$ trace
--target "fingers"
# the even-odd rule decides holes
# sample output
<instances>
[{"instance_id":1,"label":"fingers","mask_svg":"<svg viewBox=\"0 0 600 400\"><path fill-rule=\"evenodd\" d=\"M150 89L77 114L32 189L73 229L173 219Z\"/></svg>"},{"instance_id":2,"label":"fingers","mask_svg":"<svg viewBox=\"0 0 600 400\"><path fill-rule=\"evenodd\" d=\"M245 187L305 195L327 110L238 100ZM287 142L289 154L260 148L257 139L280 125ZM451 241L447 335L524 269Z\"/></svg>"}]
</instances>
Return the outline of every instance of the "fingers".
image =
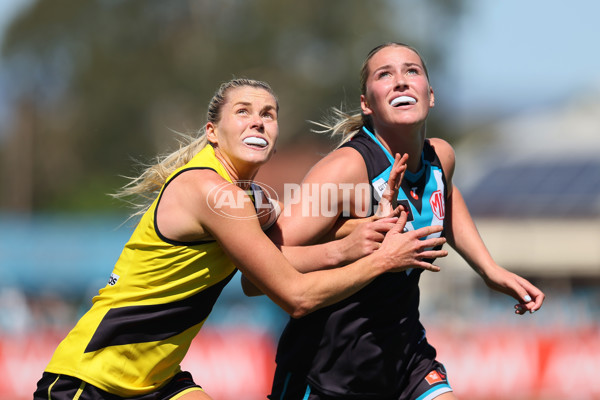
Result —
<instances>
[{"instance_id":1,"label":"fingers","mask_svg":"<svg viewBox=\"0 0 600 400\"><path fill-rule=\"evenodd\" d=\"M398 205L389 215L389 217L398 217L400 214L404 209L405 208L401 205Z\"/></svg>"},{"instance_id":2,"label":"fingers","mask_svg":"<svg viewBox=\"0 0 600 400\"><path fill-rule=\"evenodd\" d=\"M424 251L420 253L419 252L419 257L423 259L434 259L446 257L448 255L448 251L444 250L430 250L428 251Z\"/></svg>"},{"instance_id":3,"label":"fingers","mask_svg":"<svg viewBox=\"0 0 600 400\"><path fill-rule=\"evenodd\" d=\"M399 177L400 173L400 166L401 168L400 162L401 158L400 154L396 153L393 165L388 178L388 188L393 191L393 190L397 188L398 182L397 178Z\"/></svg>"},{"instance_id":4,"label":"fingers","mask_svg":"<svg viewBox=\"0 0 600 400\"><path fill-rule=\"evenodd\" d=\"M392 165L392 170L390 171L390 175L388 179L388 183L395 183L389 187L393 188L396 187L397 179L402 172L402 171L406 169L406 158L402 156L397 152L395 155L394 161Z\"/></svg>"},{"instance_id":5,"label":"fingers","mask_svg":"<svg viewBox=\"0 0 600 400\"><path fill-rule=\"evenodd\" d=\"M377 220L372 222L372 226L383 225L394 225L397 223L398 219L398 217L387 217L378 219Z\"/></svg>"},{"instance_id":6,"label":"fingers","mask_svg":"<svg viewBox=\"0 0 600 400\"><path fill-rule=\"evenodd\" d=\"M422 249L430 248L434 248L439 246L443 246L447 241L447 239L443 237L435 237L433 238L426 239L424 240L420 240L421 248Z\"/></svg>"},{"instance_id":7,"label":"fingers","mask_svg":"<svg viewBox=\"0 0 600 400\"><path fill-rule=\"evenodd\" d=\"M542 291L533 285L528 281L524 279L519 277L519 280L523 283L521 283L531 297L533 297L533 306L529 309L533 312L537 311L542 306L545 296Z\"/></svg>"},{"instance_id":8,"label":"fingers","mask_svg":"<svg viewBox=\"0 0 600 400\"><path fill-rule=\"evenodd\" d=\"M401 158L399 162L400 164L399 168L400 172L400 175L398 181L398 187L399 187L404 177L404 175L407 169L408 153L405 153Z\"/></svg>"},{"instance_id":9,"label":"fingers","mask_svg":"<svg viewBox=\"0 0 600 400\"><path fill-rule=\"evenodd\" d=\"M415 266L416 267L433 272L438 272L442 269L441 268L431 263L427 263L427 262L422 261L416 263Z\"/></svg>"},{"instance_id":10,"label":"fingers","mask_svg":"<svg viewBox=\"0 0 600 400\"><path fill-rule=\"evenodd\" d=\"M395 227L398 219L396 216L392 218L384 218L368 223L364 224L365 235L370 239L374 233L378 240L383 240L383 235Z\"/></svg>"},{"instance_id":11,"label":"fingers","mask_svg":"<svg viewBox=\"0 0 600 400\"><path fill-rule=\"evenodd\" d=\"M408 158L407 154L401 156L397 153L388 178L387 185L386 189L382 195L382 199L386 200L391 204L395 204L399 189L402 181L404 177L404 174L407 168L406 162Z\"/></svg>"},{"instance_id":12,"label":"fingers","mask_svg":"<svg viewBox=\"0 0 600 400\"><path fill-rule=\"evenodd\" d=\"M539 291L539 295L535 296L534 307L532 308L532 312L534 312L540 309L542 305L545 298L545 296L542 292L538 290Z\"/></svg>"},{"instance_id":13,"label":"fingers","mask_svg":"<svg viewBox=\"0 0 600 400\"><path fill-rule=\"evenodd\" d=\"M534 304L533 300L525 303L519 303L514 306L515 310L515 314L522 315L529 311L530 313L534 313L537 309L534 309ZM529 295L528 298L530 298Z\"/></svg>"},{"instance_id":14,"label":"fingers","mask_svg":"<svg viewBox=\"0 0 600 400\"><path fill-rule=\"evenodd\" d=\"M400 213L400 214L396 223L397 228L398 226L399 232L403 232L406 225L407 220L408 216L408 213L403 209Z\"/></svg>"},{"instance_id":15,"label":"fingers","mask_svg":"<svg viewBox=\"0 0 600 400\"><path fill-rule=\"evenodd\" d=\"M529 313L533 313L540 309L542 305L543 301L545 297L543 293L540 292L540 294L532 298L529 294L525 295L521 303L515 304L515 313L522 315L529 311Z\"/></svg>"},{"instance_id":16,"label":"fingers","mask_svg":"<svg viewBox=\"0 0 600 400\"><path fill-rule=\"evenodd\" d=\"M407 167L408 154L405 154L401 157L400 154L396 153L394 162L390 176L388 181L388 185L395 193L399 189L402 181Z\"/></svg>"},{"instance_id":17,"label":"fingers","mask_svg":"<svg viewBox=\"0 0 600 400\"><path fill-rule=\"evenodd\" d=\"M414 231L418 238L426 237L432 234L440 232L443 230L443 226L439 225L431 225L433 226L429 226L418 229Z\"/></svg>"},{"instance_id":18,"label":"fingers","mask_svg":"<svg viewBox=\"0 0 600 400\"><path fill-rule=\"evenodd\" d=\"M525 279L517 276L516 279L515 291L518 295L521 302L515 305L515 313L521 315L525 314L528 310L531 314L540 309L545 298L545 295L540 290Z\"/></svg>"},{"instance_id":19,"label":"fingers","mask_svg":"<svg viewBox=\"0 0 600 400\"><path fill-rule=\"evenodd\" d=\"M517 304L514 306L515 310L515 314L522 315L524 315L528 310L525 304Z\"/></svg>"}]
</instances>

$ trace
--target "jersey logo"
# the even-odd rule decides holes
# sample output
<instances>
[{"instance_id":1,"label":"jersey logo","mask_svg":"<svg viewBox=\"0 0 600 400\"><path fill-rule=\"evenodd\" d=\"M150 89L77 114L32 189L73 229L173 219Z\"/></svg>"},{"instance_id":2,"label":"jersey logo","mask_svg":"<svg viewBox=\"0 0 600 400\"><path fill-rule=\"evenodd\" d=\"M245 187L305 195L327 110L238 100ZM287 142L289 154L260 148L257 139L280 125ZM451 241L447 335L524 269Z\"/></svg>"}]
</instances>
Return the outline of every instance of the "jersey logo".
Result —
<instances>
[{"instance_id":1,"label":"jersey logo","mask_svg":"<svg viewBox=\"0 0 600 400\"><path fill-rule=\"evenodd\" d=\"M417 194L417 190L418 188L417 187L413 187L410 192L410 195L416 200L420 199L419 198L419 195Z\"/></svg>"},{"instance_id":2,"label":"jersey logo","mask_svg":"<svg viewBox=\"0 0 600 400\"><path fill-rule=\"evenodd\" d=\"M120 276L113 273L112 272L108 281L108 285L113 286L115 285L120 277Z\"/></svg>"},{"instance_id":3,"label":"jersey logo","mask_svg":"<svg viewBox=\"0 0 600 400\"><path fill-rule=\"evenodd\" d=\"M432 370L425 378L425 379L429 384L430 385L434 385L432 384L437 383L443 381L444 377L435 370Z\"/></svg>"},{"instance_id":4,"label":"jersey logo","mask_svg":"<svg viewBox=\"0 0 600 400\"><path fill-rule=\"evenodd\" d=\"M443 220L445 216L445 206L443 194L440 190L438 190L431 194L430 203L432 210L434 214L439 220Z\"/></svg>"},{"instance_id":5,"label":"jersey logo","mask_svg":"<svg viewBox=\"0 0 600 400\"><path fill-rule=\"evenodd\" d=\"M380 200L387 186L387 182L384 179L380 178L372 182L373 189L374 189L377 194Z\"/></svg>"}]
</instances>

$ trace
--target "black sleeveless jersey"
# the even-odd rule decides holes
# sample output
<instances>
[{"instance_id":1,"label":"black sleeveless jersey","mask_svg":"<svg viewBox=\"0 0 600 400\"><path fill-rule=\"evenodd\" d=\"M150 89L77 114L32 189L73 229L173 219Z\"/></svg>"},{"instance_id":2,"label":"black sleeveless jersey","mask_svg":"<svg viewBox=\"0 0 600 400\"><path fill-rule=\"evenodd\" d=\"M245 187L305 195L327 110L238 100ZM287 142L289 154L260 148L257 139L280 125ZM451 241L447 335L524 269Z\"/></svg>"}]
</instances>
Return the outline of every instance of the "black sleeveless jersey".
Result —
<instances>
[{"instance_id":1,"label":"black sleeveless jersey","mask_svg":"<svg viewBox=\"0 0 600 400\"><path fill-rule=\"evenodd\" d=\"M436 355L435 349L427 343L424 329L419 320L419 280L422 269L414 269L403 272L382 274L365 288L345 300L298 319L290 319L280 338L276 360L279 368L296 373L304 374L313 389L326 395L360 399L381 398L397 395L406 389L409 376L422 370L423 377L429 372ZM406 227L410 230L434 224L443 225L445 212L446 184L440 162L432 146L426 139L422 157L421 168L415 175L407 171L398 197L399 201L410 208L409 222ZM393 162L393 158L372 133L364 128L351 140L342 146L357 149L364 159L371 185L371 200L375 210L386 185Z\"/></svg>"}]
</instances>

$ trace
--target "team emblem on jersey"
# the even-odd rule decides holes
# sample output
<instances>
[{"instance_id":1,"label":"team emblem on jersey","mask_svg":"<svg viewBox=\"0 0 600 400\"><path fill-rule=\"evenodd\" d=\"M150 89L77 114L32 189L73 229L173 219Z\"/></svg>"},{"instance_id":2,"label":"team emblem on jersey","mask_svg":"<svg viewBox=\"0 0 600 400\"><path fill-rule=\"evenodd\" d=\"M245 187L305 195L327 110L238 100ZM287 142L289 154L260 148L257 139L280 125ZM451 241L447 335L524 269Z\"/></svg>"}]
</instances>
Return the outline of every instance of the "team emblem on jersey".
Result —
<instances>
[{"instance_id":1,"label":"team emblem on jersey","mask_svg":"<svg viewBox=\"0 0 600 400\"><path fill-rule=\"evenodd\" d=\"M445 203L443 194L440 190L436 190L438 191L433 192L430 198L430 203L432 211L439 220L443 220L445 216Z\"/></svg>"},{"instance_id":2,"label":"team emblem on jersey","mask_svg":"<svg viewBox=\"0 0 600 400\"><path fill-rule=\"evenodd\" d=\"M416 200L419 200L419 195L417 193L418 188L417 187L413 187L410 191L410 195Z\"/></svg>"},{"instance_id":3,"label":"team emblem on jersey","mask_svg":"<svg viewBox=\"0 0 600 400\"><path fill-rule=\"evenodd\" d=\"M433 369L425 378L425 380L431 385L443 381L445 378L445 376L441 375L438 371L434 370Z\"/></svg>"}]
</instances>

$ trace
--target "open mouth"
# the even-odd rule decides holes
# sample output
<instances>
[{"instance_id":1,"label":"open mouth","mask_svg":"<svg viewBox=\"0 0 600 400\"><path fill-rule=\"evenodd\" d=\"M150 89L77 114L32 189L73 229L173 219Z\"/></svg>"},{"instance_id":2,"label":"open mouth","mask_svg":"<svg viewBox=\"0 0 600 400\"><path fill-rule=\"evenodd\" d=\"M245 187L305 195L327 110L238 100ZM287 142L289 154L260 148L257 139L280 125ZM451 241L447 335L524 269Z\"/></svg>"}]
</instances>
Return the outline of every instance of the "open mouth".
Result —
<instances>
[{"instance_id":1,"label":"open mouth","mask_svg":"<svg viewBox=\"0 0 600 400\"><path fill-rule=\"evenodd\" d=\"M416 100L414 97L408 96L401 96L394 98L390 103L391 107L396 107L416 104Z\"/></svg>"},{"instance_id":2,"label":"open mouth","mask_svg":"<svg viewBox=\"0 0 600 400\"><path fill-rule=\"evenodd\" d=\"M264 148L268 146L268 142L264 139L259 137L248 137L242 140L245 144L253 147Z\"/></svg>"}]
</instances>

